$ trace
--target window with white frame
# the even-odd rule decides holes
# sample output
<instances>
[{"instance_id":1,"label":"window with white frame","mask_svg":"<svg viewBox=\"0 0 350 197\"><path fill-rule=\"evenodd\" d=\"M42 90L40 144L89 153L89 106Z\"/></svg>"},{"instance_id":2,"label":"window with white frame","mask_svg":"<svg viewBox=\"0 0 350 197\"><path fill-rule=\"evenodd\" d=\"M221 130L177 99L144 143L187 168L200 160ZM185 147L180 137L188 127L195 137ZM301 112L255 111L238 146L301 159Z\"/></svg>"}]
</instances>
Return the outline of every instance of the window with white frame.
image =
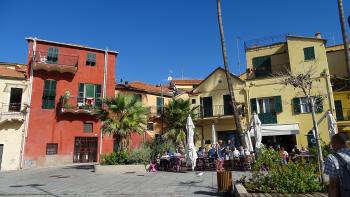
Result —
<instances>
[{"instance_id":1,"label":"window with white frame","mask_svg":"<svg viewBox=\"0 0 350 197\"><path fill-rule=\"evenodd\" d=\"M309 104L308 99L307 97L301 97L303 98L299 98L300 112L303 113L309 113L311 112L311 108Z\"/></svg>"},{"instance_id":2,"label":"window with white frame","mask_svg":"<svg viewBox=\"0 0 350 197\"><path fill-rule=\"evenodd\" d=\"M258 112L256 113L268 113L275 112L275 105L274 98L272 97L268 97L270 98L263 98L257 99L257 108Z\"/></svg>"}]
</instances>

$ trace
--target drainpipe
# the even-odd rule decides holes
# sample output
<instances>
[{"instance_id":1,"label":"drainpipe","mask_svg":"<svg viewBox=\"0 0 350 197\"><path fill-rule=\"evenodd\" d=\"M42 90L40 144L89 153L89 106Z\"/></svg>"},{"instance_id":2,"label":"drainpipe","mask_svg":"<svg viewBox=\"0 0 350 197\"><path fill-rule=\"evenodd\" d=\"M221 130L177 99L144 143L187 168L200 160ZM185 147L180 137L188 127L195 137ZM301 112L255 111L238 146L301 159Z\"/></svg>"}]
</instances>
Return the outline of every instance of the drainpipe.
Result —
<instances>
[{"instance_id":1,"label":"drainpipe","mask_svg":"<svg viewBox=\"0 0 350 197\"><path fill-rule=\"evenodd\" d=\"M331 86L330 77L329 73L326 73L324 76L326 83L327 89L327 93L329 105L329 108L332 114L335 115L334 112L335 114L335 110L334 101L333 92Z\"/></svg>"},{"instance_id":2,"label":"drainpipe","mask_svg":"<svg viewBox=\"0 0 350 197\"><path fill-rule=\"evenodd\" d=\"M106 97L106 88L107 74L108 58L108 49L105 50L104 62L103 79L103 93L102 95L103 101ZM100 142L99 157L100 157L99 159L101 160L102 151L103 141L103 122L101 122L100 135Z\"/></svg>"},{"instance_id":3,"label":"drainpipe","mask_svg":"<svg viewBox=\"0 0 350 197\"><path fill-rule=\"evenodd\" d=\"M36 40L36 36L33 40L32 53L32 59L30 63L30 67L29 74L30 78L29 79L29 83L27 99L27 109L24 119L24 130L22 136L21 148L20 152L20 169L23 169L24 165L24 160L25 140L28 134L29 121L31 105L31 101L33 84L33 64L35 60L36 52L36 44L37 46Z\"/></svg>"}]
</instances>

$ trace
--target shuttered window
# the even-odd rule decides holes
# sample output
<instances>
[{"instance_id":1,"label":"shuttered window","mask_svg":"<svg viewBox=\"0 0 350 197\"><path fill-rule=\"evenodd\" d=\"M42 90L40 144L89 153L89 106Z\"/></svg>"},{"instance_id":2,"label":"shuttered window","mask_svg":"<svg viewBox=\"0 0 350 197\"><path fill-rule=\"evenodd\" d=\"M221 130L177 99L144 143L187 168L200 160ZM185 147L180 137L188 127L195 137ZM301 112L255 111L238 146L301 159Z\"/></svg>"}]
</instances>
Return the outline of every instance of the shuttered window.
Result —
<instances>
[{"instance_id":1,"label":"shuttered window","mask_svg":"<svg viewBox=\"0 0 350 197\"><path fill-rule=\"evenodd\" d=\"M95 66L96 64L96 54L94 53L87 53L86 61L86 65L91 66Z\"/></svg>"},{"instance_id":2,"label":"shuttered window","mask_svg":"<svg viewBox=\"0 0 350 197\"><path fill-rule=\"evenodd\" d=\"M58 48L49 48L48 50L47 61L48 63L53 64L57 64L58 62Z\"/></svg>"},{"instance_id":3,"label":"shuttered window","mask_svg":"<svg viewBox=\"0 0 350 197\"><path fill-rule=\"evenodd\" d=\"M152 122L148 122L147 125L147 130L149 131L153 131L154 129L154 123Z\"/></svg>"},{"instance_id":4,"label":"shuttered window","mask_svg":"<svg viewBox=\"0 0 350 197\"><path fill-rule=\"evenodd\" d=\"M56 143L48 143L46 146L46 155L56 155L58 152L58 144Z\"/></svg>"},{"instance_id":5,"label":"shuttered window","mask_svg":"<svg viewBox=\"0 0 350 197\"><path fill-rule=\"evenodd\" d=\"M255 77L261 77L270 76L272 74L271 67L271 56L262 56L260 57L256 57L252 59L252 63L254 68Z\"/></svg>"},{"instance_id":6,"label":"shuttered window","mask_svg":"<svg viewBox=\"0 0 350 197\"><path fill-rule=\"evenodd\" d=\"M233 115L233 111L231 99L230 95L223 95L224 111L224 115Z\"/></svg>"},{"instance_id":7,"label":"shuttered window","mask_svg":"<svg viewBox=\"0 0 350 197\"><path fill-rule=\"evenodd\" d=\"M307 97L296 97L298 98L293 98L292 102L293 104L293 110L295 114L306 113L310 113L312 112L311 105L310 105ZM315 100L315 112L318 113L319 113L323 112L323 98L321 97L313 97Z\"/></svg>"},{"instance_id":8,"label":"shuttered window","mask_svg":"<svg viewBox=\"0 0 350 197\"><path fill-rule=\"evenodd\" d=\"M45 80L44 83L44 89L42 99L42 108L45 109L51 109L55 108L56 89L56 81L54 80Z\"/></svg>"},{"instance_id":9,"label":"shuttered window","mask_svg":"<svg viewBox=\"0 0 350 197\"><path fill-rule=\"evenodd\" d=\"M212 98L211 96L209 97L201 97L201 112L203 117L212 117L213 115L213 105Z\"/></svg>"},{"instance_id":10,"label":"shuttered window","mask_svg":"<svg viewBox=\"0 0 350 197\"><path fill-rule=\"evenodd\" d=\"M277 113L283 112L282 111L282 101L281 96L274 96L274 97L254 98L250 100L252 113L257 113L260 120L261 120L262 124L272 124L277 123Z\"/></svg>"},{"instance_id":11,"label":"shuttered window","mask_svg":"<svg viewBox=\"0 0 350 197\"><path fill-rule=\"evenodd\" d=\"M303 49L304 51L304 60L311 60L315 59L315 54L314 47L308 47Z\"/></svg>"},{"instance_id":12,"label":"shuttered window","mask_svg":"<svg viewBox=\"0 0 350 197\"><path fill-rule=\"evenodd\" d=\"M156 102L157 111L157 115L162 115L164 102L164 98L160 97L157 97Z\"/></svg>"},{"instance_id":13,"label":"shuttered window","mask_svg":"<svg viewBox=\"0 0 350 197\"><path fill-rule=\"evenodd\" d=\"M94 99L94 103L96 107L97 106L101 107L102 106L102 102L101 93L102 95L101 85L99 84L91 84L79 83L78 92L78 96L77 100L78 104L82 105L84 104L86 99Z\"/></svg>"}]
</instances>

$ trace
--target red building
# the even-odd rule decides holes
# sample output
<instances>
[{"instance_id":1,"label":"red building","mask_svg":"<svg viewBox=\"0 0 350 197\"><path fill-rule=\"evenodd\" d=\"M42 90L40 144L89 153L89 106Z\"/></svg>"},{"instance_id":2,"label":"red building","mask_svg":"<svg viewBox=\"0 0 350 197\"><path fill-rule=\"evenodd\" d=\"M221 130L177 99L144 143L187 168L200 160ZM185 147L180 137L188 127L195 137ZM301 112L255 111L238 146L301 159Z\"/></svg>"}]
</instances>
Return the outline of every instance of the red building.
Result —
<instances>
[{"instance_id":1,"label":"red building","mask_svg":"<svg viewBox=\"0 0 350 197\"><path fill-rule=\"evenodd\" d=\"M32 38L27 38L28 44L28 57L29 97L30 108L29 108L26 119L27 124L26 135L27 135L24 146L23 167L29 167L55 165L75 163L98 162L101 154L109 153L113 151L113 136L101 136L101 122L97 120L93 113L97 107L101 106L103 98L114 96L115 78L115 68L117 52L93 48L80 45L62 43Z\"/></svg>"}]
</instances>

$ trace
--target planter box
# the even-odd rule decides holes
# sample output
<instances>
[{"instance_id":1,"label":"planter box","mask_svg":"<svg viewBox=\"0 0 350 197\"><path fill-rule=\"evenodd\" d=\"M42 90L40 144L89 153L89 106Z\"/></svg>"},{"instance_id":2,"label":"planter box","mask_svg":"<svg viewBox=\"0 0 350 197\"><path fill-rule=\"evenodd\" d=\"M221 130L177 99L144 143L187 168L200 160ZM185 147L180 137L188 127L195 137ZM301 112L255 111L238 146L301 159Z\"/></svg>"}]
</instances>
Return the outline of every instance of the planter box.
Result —
<instances>
[{"instance_id":1,"label":"planter box","mask_svg":"<svg viewBox=\"0 0 350 197\"><path fill-rule=\"evenodd\" d=\"M248 193L244 186L243 185L239 183L234 185L234 196L237 197L271 197L269 196L274 197L272 196L280 197L289 196L288 194L268 193ZM328 197L328 195L329 194L316 192L317 193L303 194L294 194L290 196L310 197Z\"/></svg>"},{"instance_id":2,"label":"planter box","mask_svg":"<svg viewBox=\"0 0 350 197\"><path fill-rule=\"evenodd\" d=\"M144 165L95 165L95 172L98 173L131 173L142 172L146 172L146 169Z\"/></svg>"}]
</instances>

